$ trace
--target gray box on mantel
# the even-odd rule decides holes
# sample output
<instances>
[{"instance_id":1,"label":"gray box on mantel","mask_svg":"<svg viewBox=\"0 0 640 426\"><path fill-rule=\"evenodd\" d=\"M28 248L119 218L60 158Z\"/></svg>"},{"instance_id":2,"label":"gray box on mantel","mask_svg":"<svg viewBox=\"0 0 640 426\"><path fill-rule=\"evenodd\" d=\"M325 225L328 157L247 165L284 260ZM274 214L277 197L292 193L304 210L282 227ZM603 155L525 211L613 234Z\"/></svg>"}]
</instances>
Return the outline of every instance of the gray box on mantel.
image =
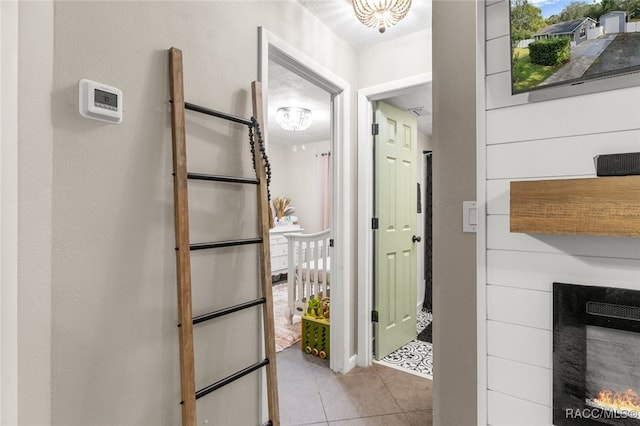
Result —
<instances>
[{"instance_id":1,"label":"gray box on mantel","mask_svg":"<svg viewBox=\"0 0 640 426\"><path fill-rule=\"evenodd\" d=\"M597 176L617 176L640 175L640 152L635 152L633 153L624 153L614 154L598 155L594 157Z\"/></svg>"}]
</instances>

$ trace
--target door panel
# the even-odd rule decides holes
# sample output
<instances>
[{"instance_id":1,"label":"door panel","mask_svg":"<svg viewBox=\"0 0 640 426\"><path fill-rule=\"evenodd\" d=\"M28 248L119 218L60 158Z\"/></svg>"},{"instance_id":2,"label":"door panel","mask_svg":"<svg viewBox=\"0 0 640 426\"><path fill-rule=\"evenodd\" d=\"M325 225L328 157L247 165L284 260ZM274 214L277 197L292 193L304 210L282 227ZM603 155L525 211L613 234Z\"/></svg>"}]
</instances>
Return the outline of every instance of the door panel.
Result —
<instances>
[{"instance_id":1,"label":"door panel","mask_svg":"<svg viewBox=\"0 0 640 426\"><path fill-rule=\"evenodd\" d=\"M374 324L375 343L374 348L376 359L380 359L412 340L416 338L417 290L416 283L416 255L415 244L411 239L415 235L417 198L415 189L416 183L417 127L416 118L410 114L378 101L376 105L376 121L380 127L375 142L375 212L379 225L374 237L375 262L374 308L378 313L378 322Z\"/></svg>"}]
</instances>

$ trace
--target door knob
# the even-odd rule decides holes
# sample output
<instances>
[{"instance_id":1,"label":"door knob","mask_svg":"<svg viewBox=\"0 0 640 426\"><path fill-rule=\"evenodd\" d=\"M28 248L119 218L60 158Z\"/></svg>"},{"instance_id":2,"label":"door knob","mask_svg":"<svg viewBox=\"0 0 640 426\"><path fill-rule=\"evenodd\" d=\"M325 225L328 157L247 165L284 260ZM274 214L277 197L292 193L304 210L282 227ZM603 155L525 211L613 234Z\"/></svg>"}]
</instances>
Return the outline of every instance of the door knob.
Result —
<instances>
[{"instance_id":1,"label":"door knob","mask_svg":"<svg viewBox=\"0 0 640 426\"><path fill-rule=\"evenodd\" d=\"M412 238L412 242L415 243L415 242L419 242L421 241L421 237L419 236L414 235Z\"/></svg>"}]
</instances>

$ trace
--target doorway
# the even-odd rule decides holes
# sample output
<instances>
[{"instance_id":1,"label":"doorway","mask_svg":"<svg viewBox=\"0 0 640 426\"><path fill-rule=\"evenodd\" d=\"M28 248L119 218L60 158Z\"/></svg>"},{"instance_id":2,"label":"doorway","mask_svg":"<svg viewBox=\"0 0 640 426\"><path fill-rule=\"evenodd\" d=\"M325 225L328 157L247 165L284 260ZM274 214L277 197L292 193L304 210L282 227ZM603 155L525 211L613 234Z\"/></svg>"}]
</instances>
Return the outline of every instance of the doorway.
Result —
<instances>
[{"instance_id":1,"label":"doorway","mask_svg":"<svg viewBox=\"0 0 640 426\"><path fill-rule=\"evenodd\" d=\"M331 184L331 205L330 222L332 226L331 237L334 242L332 254L331 277L334 287L331 293L331 323L330 344L331 350L330 367L333 371L345 373L355 366L355 357L349 357L349 348L351 339L350 314L349 309L351 305L350 298L349 284L351 277L351 265L349 261L353 247L350 221L352 208L351 204L352 190L349 180L351 173L351 161L348 143L350 132L349 121L350 101L350 85L327 69L306 56L263 27L259 27L259 79L262 83L264 93L268 93L268 79L269 61L272 61L302 77L330 94L331 100L330 112L331 116L331 162L333 166L333 180ZM268 95L263 97L263 108L266 112L268 105Z\"/></svg>"},{"instance_id":2,"label":"doorway","mask_svg":"<svg viewBox=\"0 0 640 426\"><path fill-rule=\"evenodd\" d=\"M416 288L417 278L417 251L422 238L417 232L418 212L418 198L416 193L418 154L417 119L413 114L383 101L377 101L375 105L374 144L374 196L374 217L372 224L374 238L373 261L374 272L373 311L372 317L373 327L374 358L379 361L416 338L417 296Z\"/></svg>"},{"instance_id":3,"label":"doorway","mask_svg":"<svg viewBox=\"0 0 640 426\"><path fill-rule=\"evenodd\" d=\"M426 149L431 148L431 119L430 110L431 89L429 85L421 85L406 94L375 102L376 120L376 133L374 147L374 209L379 226L374 232L374 304L377 322L373 323L373 344L376 363L403 370L427 379L433 379L433 361L431 295L428 277L431 267L431 229L430 164L431 156L424 153ZM385 207L385 200L389 199L389 187L393 188L394 200L391 206Z\"/></svg>"},{"instance_id":4,"label":"doorway","mask_svg":"<svg viewBox=\"0 0 640 426\"><path fill-rule=\"evenodd\" d=\"M373 114L373 102L381 100L387 100L414 92L425 85L430 88L432 80L431 72L363 89L358 91L358 224L358 336L357 342L358 354L357 363L361 366L369 366L373 360L373 330L371 318L373 307L373 274L374 266L372 253L373 249L373 234L371 228L371 219L373 215L373 205L374 189L372 180L373 172L373 139L371 135L371 130ZM418 295L418 300L421 305L424 298L423 273L423 262L417 262L420 266L417 274L422 290ZM419 254L418 258L423 259L424 254ZM416 281L416 292L420 287ZM416 305L416 311L420 308Z\"/></svg>"},{"instance_id":5,"label":"doorway","mask_svg":"<svg viewBox=\"0 0 640 426\"><path fill-rule=\"evenodd\" d=\"M331 144L331 97L328 92L274 61L268 60L268 84L267 130L269 137L268 155L271 166L271 177L270 188L275 227L270 230L272 290L273 294L276 352L280 352L302 339L302 304L307 302L306 283L299 272L304 263L300 258L301 241L290 235L300 233L305 235L307 247L323 246L326 241L326 233L331 231L331 219L330 215L332 171ZM313 260L312 276L316 271L321 278L326 270L326 285L330 285L330 262L318 262L317 267ZM331 295L316 291L315 281L311 280L308 285L320 299ZM310 241L312 234L323 233ZM330 261L330 251L327 247L326 254Z\"/></svg>"}]
</instances>

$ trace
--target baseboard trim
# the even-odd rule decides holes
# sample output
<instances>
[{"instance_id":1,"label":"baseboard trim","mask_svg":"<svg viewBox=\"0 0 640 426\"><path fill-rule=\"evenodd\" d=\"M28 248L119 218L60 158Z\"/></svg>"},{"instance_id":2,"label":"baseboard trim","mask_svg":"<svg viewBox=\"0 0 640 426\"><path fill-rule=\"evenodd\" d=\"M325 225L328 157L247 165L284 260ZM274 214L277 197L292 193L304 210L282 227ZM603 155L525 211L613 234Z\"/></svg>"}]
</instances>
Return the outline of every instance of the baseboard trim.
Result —
<instances>
[{"instance_id":1,"label":"baseboard trim","mask_svg":"<svg viewBox=\"0 0 640 426\"><path fill-rule=\"evenodd\" d=\"M355 355L353 355L349 358L347 367L345 371L347 372L351 370L356 367L358 358L357 354Z\"/></svg>"}]
</instances>

